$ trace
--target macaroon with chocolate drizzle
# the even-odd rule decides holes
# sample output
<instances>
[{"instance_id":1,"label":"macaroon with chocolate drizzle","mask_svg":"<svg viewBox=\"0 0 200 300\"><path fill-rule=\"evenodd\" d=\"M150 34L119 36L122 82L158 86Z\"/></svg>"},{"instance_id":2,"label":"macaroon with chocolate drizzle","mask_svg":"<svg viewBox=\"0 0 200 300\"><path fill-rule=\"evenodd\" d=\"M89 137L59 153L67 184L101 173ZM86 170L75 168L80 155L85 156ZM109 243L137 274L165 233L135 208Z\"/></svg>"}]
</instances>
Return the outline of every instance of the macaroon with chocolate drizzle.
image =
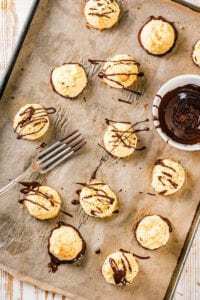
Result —
<instances>
[{"instance_id":1,"label":"macaroon with chocolate drizzle","mask_svg":"<svg viewBox=\"0 0 200 300\"><path fill-rule=\"evenodd\" d=\"M135 257L142 259L147 259L151 257L147 256L149 257L142 257L128 251L121 249L120 250L109 255L107 257L102 267L102 273L106 281L111 284L117 285L121 285L125 286L132 283L137 274L138 274L139 268L136 260Z\"/></svg>"},{"instance_id":2,"label":"macaroon with chocolate drizzle","mask_svg":"<svg viewBox=\"0 0 200 300\"><path fill-rule=\"evenodd\" d=\"M176 28L175 29L174 23L168 21L164 18L160 16L158 17L150 16L150 17L147 21L141 28L139 31L138 35L138 39L141 46L147 53L153 55L158 56L162 56L170 52L174 48L177 38L178 34Z\"/></svg>"},{"instance_id":3,"label":"macaroon with chocolate drizzle","mask_svg":"<svg viewBox=\"0 0 200 300\"><path fill-rule=\"evenodd\" d=\"M81 234L75 227L69 224L62 222L58 222L58 226L51 231L48 241L48 252L50 256L51 261L48 265L50 271L54 273L57 271L59 265L64 264L72 264L78 261L82 258L85 253L86 249L86 243Z\"/></svg>"},{"instance_id":4,"label":"macaroon with chocolate drizzle","mask_svg":"<svg viewBox=\"0 0 200 300\"><path fill-rule=\"evenodd\" d=\"M103 61L105 60L97 60L89 59L89 62L93 64L97 64L102 62L106 62L105 63L102 70L98 75L106 83L110 86L115 88L120 89L126 90L137 95L141 95L142 93L141 92L132 90L131 87L137 82L138 78L144 76L144 72L139 72L138 68L140 64L130 55L124 54L120 55L117 55L112 58L109 60Z\"/></svg>"},{"instance_id":5,"label":"macaroon with chocolate drizzle","mask_svg":"<svg viewBox=\"0 0 200 300\"><path fill-rule=\"evenodd\" d=\"M108 29L114 26L118 21L120 14L120 8L118 4L115 0L85 0L84 6L83 13L86 19L88 28L93 28L99 30L103 30Z\"/></svg>"},{"instance_id":6,"label":"macaroon with chocolate drizzle","mask_svg":"<svg viewBox=\"0 0 200 300\"><path fill-rule=\"evenodd\" d=\"M146 127L142 129L135 129L135 127L141 123L147 122L150 120L149 119L131 124L131 122L120 122L106 119L106 124L107 122L108 127L104 135L103 140L105 149L108 153L114 157L122 158L127 157L133 154L135 150L143 150L147 148L145 147L141 147L143 148L136 149L137 143L137 137L135 133L137 133L143 131L148 131L149 129L150 128Z\"/></svg>"},{"instance_id":7,"label":"macaroon with chocolate drizzle","mask_svg":"<svg viewBox=\"0 0 200 300\"><path fill-rule=\"evenodd\" d=\"M169 158L165 158L167 159L160 159L156 160L152 175L152 185L155 191L156 192L164 196L171 195L175 193L181 189L185 181L185 172L183 168L180 163L176 161Z\"/></svg>"},{"instance_id":8,"label":"macaroon with chocolate drizzle","mask_svg":"<svg viewBox=\"0 0 200 300\"><path fill-rule=\"evenodd\" d=\"M158 215L147 215L138 222L137 223L135 227L134 232L136 239L139 245L146 249L151 250L155 250L167 244L168 241L170 237L170 233L172 232L172 227L171 223L168 219Z\"/></svg>"},{"instance_id":9,"label":"macaroon with chocolate drizzle","mask_svg":"<svg viewBox=\"0 0 200 300\"><path fill-rule=\"evenodd\" d=\"M61 200L60 196L57 191L52 188L48 186L43 186L38 182L20 182L24 187L19 191L24 194L24 198L19 200L19 203L23 203L24 205L27 209L31 216L35 217L35 218L40 220L44 220L56 217L58 214L60 210L61 206Z\"/></svg>"},{"instance_id":10,"label":"macaroon with chocolate drizzle","mask_svg":"<svg viewBox=\"0 0 200 300\"><path fill-rule=\"evenodd\" d=\"M77 183L84 187L81 189L80 196L80 203L83 209L86 213L87 214L94 217L104 218L109 217L114 213L119 211L118 201L118 197L117 196L111 189L108 185L96 179L92 179L87 183Z\"/></svg>"},{"instance_id":11,"label":"macaroon with chocolate drizzle","mask_svg":"<svg viewBox=\"0 0 200 300\"><path fill-rule=\"evenodd\" d=\"M56 109L52 107L46 108L43 106L39 104L26 104L25 106L21 107L21 108L15 116L13 122L13 124L14 132L17 133L17 139L35 140L41 137L45 134L49 127L50 122L49 119L48 115L56 112Z\"/></svg>"}]
</instances>

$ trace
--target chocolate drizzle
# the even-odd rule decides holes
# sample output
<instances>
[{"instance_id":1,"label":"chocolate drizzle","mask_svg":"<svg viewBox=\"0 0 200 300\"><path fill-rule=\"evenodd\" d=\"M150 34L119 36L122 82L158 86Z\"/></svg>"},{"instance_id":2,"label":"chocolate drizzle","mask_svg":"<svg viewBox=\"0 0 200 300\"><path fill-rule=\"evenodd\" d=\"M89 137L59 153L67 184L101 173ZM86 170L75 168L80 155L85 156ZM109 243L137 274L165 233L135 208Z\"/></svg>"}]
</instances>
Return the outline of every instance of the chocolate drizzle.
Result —
<instances>
[{"instance_id":1,"label":"chocolate drizzle","mask_svg":"<svg viewBox=\"0 0 200 300\"><path fill-rule=\"evenodd\" d=\"M20 113L19 114L19 115L22 119L18 123L14 130L18 134L17 139L20 139L26 136L27 136L38 133L39 132L45 127L45 124L49 122L48 119L48 114L52 114L56 112L56 109L52 107L46 108L35 108L32 106L30 106ZM27 125L31 125L33 129L31 132L23 134L22 131ZM36 127L40 126L38 130L34 128Z\"/></svg>"},{"instance_id":2,"label":"chocolate drizzle","mask_svg":"<svg viewBox=\"0 0 200 300\"><path fill-rule=\"evenodd\" d=\"M50 258L50 262L48 265L49 272L55 273L58 269L59 265L64 264L71 264L76 262L81 259L84 254L86 250L86 243L79 231L73 226L64 222L60 221L59 220L57 228L52 229L52 230L48 239L48 251ZM80 252L74 258L70 260L66 260L62 261L57 258L53 255L51 254L50 249L50 239L52 235L54 230L56 230L62 226L67 226L73 228L79 236L82 242L82 248Z\"/></svg>"},{"instance_id":3,"label":"chocolate drizzle","mask_svg":"<svg viewBox=\"0 0 200 300\"><path fill-rule=\"evenodd\" d=\"M23 199L21 199L17 202L22 203L26 201L33 203L33 204L42 208L45 210L49 211L49 209L43 205L28 198L28 197L33 195L37 195L40 197L41 197L47 201L49 201L52 206L54 207L56 203L57 204L60 205L60 202L57 202L55 199L54 200L52 195L49 195L40 191L41 184L38 182L18 182L24 186L24 188L20 189L20 192L27 196Z\"/></svg>"},{"instance_id":4,"label":"chocolate drizzle","mask_svg":"<svg viewBox=\"0 0 200 300\"><path fill-rule=\"evenodd\" d=\"M135 94L138 95L142 95L142 93L138 91L133 90L125 87L121 82L117 80L115 76L132 76L143 77L144 75L144 73L143 72L131 73L127 72L121 73L112 73L108 74L107 71L112 65L113 64L119 64L130 65L135 65L139 66L140 64L136 61L135 60L130 58L131 59L120 59L119 61L111 60L109 61L92 59L88 59L89 62L96 65L102 62L106 62L110 63L110 65L103 69L98 75L100 78L104 78L111 82L115 83L116 84L122 88L122 89ZM124 102L126 101L122 101L120 102Z\"/></svg>"},{"instance_id":5,"label":"chocolate drizzle","mask_svg":"<svg viewBox=\"0 0 200 300\"><path fill-rule=\"evenodd\" d=\"M112 134L113 141L111 141L113 147L112 148L109 153L109 155L111 151L111 153L122 143L124 147L129 148L134 148L135 150L135 142L134 144L135 139L134 134L138 132L147 131L149 131L149 129L150 128L146 127L142 129L135 129L133 130L134 127L142 123L150 121L147 119L131 124L130 122L119 122L111 120L105 119L107 124L112 126L114 128L110 130L113 132L113 136ZM115 125L115 123L120 123L130 125L127 129L123 130L119 130ZM141 151L146 149L146 147L144 145L143 147L136 149Z\"/></svg>"},{"instance_id":6,"label":"chocolate drizzle","mask_svg":"<svg viewBox=\"0 0 200 300\"><path fill-rule=\"evenodd\" d=\"M175 141L184 144L191 145L195 144L200 143L200 86L192 84L188 84L177 88L169 92L163 96L160 104L158 112L160 124L162 131Z\"/></svg>"},{"instance_id":7,"label":"chocolate drizzle","mask_svg":"<svg viewBox=\"0 0 200 300\"><path fill-rule=\"evenodd\" d=\"M98 8L93 7L89 7L89 11L88 15L95 16L102 18L106 18L110 19L112 14L116 12L116 9L115 9L110 6L113 1L111 0L104 0L103 4L98 2L100 1L96 0Z\"/></svg>"},{"instance_id":8,"label":"chocolate drizzle","mask_svg":"<svg viewBox=\"0 0 200 300\"><path fill-rule=\"evenodd\" d=\"M165 189L158 194L160 194L165 195L167 191L165 187L166 186L165 182L168 181L166 182L170 183L171 187L175 189L178 187L178 184L176 183L172 180L173 176L174 175L166 171L162 171L162 174L165 176L158 176L158 180L160 181L164 188ZM161 159L158 159L155 163L155 165L160 165L172 171L173 173L177 171L173 168L174 167L169 166L163 162L165 161Z\"/></svg>"},{"instance_id":9,"label":"chocolate drizzle","mask_svg":"<svg viewBox=\"0 0 200 300\"><path fill-rule=\"evenodd\" d=\"M91 176L91 179L96 179L96 176L98 171L102 164L105 160L103 156L100 160L99 164L98 165L95 169Z\"/></svg>"},{"instance_id":10,"label":"chocolate drizzle","mask_svg":"<svg viewBox=\"0 0 200 300\"><path fill-rule=\"evenodd\" d=\"M105 204L109 206L113 204L115 202L115 198L109 196L107 192L100 187L101 186L105 186L105 184L101 182L93 182L89 183L76 183L83 186L84 187L86 187L91 190L90 194L89 195L82 198L82 202L83 200L86 204L90 204L90 198L91 200L94 196L97 203L95 207L95 209L91 210L91 214L94 216L97 216L103 212L101 208L102 205Z\"/></svg>"}]
</instances>

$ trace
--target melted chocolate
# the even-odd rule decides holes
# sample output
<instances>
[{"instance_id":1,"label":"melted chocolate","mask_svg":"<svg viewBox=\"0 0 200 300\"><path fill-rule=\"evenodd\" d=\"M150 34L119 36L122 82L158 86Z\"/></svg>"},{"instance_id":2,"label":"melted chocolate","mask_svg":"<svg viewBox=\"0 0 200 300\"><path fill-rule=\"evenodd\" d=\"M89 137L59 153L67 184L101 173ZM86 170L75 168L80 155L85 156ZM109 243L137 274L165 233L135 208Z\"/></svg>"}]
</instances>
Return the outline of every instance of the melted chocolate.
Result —
<instances>
[{"instance_id":1,"label":"melted chocolate","mask_svg":"<svg viewBox=\"0 0 200 300\"><path fill-rule=\"evenodd\" d=\"M101 249L100 248L96 250L95 249L95 254L100 254L101 253Z\"/></svg>"},{"instance_id":2,"label":"melted chocolate","mask_svg":"<svg viewBox=\"0 0 200 300\"><path fill-rule=\"evenodd\" d=\"M48 265L49 272L55 273L58 269L59 265L64 264L71 264L76 262L81 259L84 254L86 250L86 243L79 231L73 226L71 225L60 221L59 223L58 221L58 226L52 230L48 239L48 251L50 258L50 262ZM77 256L70 260L60 261L62 260L60 260L50 253L50 239L52 235L53 231L61 227L62 226L68 226L73 228L78 234L82 241L82 247L81 251L77 254Z\"/></svg>"},{"instance_id":3,"label":"melted chocolate","mask_svg":"<svg viewBox=\"0 0 200 300\"><path fill-rule=\"evenodd\" d=\"M163 132L164 132L171 138L175 141L184 144L192 145L200 142L200 86L192 84L188 84L177 88L169 92L165 95L162 98L158 112L159 116L160 125Z\"/></svg>"},{"instance_id":4,"label":"melted chocolate","mask_svg":"<svg viewBox=\"0 0 200 300\"><path fill-rule=\"evenodd\" d=\"M148 54L156 56L161 56L165 55L170 52L171 52L175 45L178 35L178 33L175 26L174 27L174 23L168 21L164 18L161 16L156 17L152 16L150 16L150 17L147 21L141 28L138 33L138 40L140 44L140 45ZM174 42L171 48L164 53L160 54L154 54L150 52L145 48L144 47L141 40L141 33L143 29L148 23L152 21L153 20L160 20L165 22L171 25L174 31L175 39L174 37Z\"/></svg>"},{"instance_id":5,"label":"melted chocolate","mask_svg":"<svg viewBox=\"0 0 200 300\"><path fill-rule=\"evenodd\" d=\"M76 199L72 199L74 200L71 200L71 204L74 205L80 205L80 201Z\"/></svg>"}]
</instances>

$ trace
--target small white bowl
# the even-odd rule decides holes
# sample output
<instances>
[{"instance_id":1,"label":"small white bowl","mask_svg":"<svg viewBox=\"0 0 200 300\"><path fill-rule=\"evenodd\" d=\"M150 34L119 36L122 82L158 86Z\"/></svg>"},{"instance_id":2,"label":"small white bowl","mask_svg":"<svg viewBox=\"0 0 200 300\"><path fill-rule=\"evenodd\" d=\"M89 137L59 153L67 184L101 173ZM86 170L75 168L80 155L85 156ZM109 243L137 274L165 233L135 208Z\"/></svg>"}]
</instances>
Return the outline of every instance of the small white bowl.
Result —
<instances>
[{"instance_id":1,"label":"small white bowl","mask_svg":"<svg viewBox=\"0 0 200 300\"><path fill-rule=\"evenodd\" d=\"M162 128L158 127L160 126L160 122L158 118L158 116L159 106L161 102L161 98L159 97L160 96L163 97L165 94L174 89L188 84L192 84L199 85L200 87L200 75L191 74L187 74L185 75L181 75L173 78L168 81L163 85L161 87L157 93L158 97L156 95L153 101L152 112L154 120L153 119L154 126L156 129L158 133L167 143L176 148L181 150L192 151L196 151L200 150L200 143L190 145L179 143L175 141L162 131Z\"/></svg>"}]
</instances>

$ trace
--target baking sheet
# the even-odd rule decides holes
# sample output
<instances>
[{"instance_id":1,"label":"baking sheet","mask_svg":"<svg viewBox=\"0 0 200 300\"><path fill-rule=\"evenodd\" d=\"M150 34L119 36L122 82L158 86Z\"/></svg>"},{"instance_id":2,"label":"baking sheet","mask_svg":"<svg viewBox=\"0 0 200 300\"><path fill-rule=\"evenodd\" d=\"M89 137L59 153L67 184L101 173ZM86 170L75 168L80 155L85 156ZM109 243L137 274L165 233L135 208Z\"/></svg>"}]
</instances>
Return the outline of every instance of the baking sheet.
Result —
<instances>
[{"instance_id":1,"label":"baking sheet","mask_svg":"<svg viewBox=\"0 0 200 300\"><path fill-rule=\"evenodd\" d=\"M17 201L19 197L19 186L2 197L0 205L1 231L0 236L1 246L0 264L33 278L69 292L88 299L132 299L133 295L138 299L160 299L164 296L198 203L198 194L200 189L197 184L199 167L198 162L199 154L179 151L164 143L157 135L151 124L151 132L139 134L140 145L148 148L144 151L137 151L133 157L123 160L115 160L109 157L97 145L102 139L105 128L105 118L123 121L140 121L151 116L151 105L153 97L164 82L174 76L187 73L200 73L198 68L191 61L190 54L192 46L199 37L197 31L200 17L181 11L177 12L175 7L156 1L124 1L122 19L116 27L106 32L100 32L86 28L84 19L81 14L82 1L42 1L33 23L3 99L0 104L1 123L0 128L1 147L0 156L1 164L0 168L1 174L0 183L1 187L21 172L29 165L31 157L41 143L57 139L70 129L79 128L86 137L88 142L87 146L81 154L54 170L46 177L40 175L39 180L57 189L63 198L63 208L74 215L73 220L60 214L58 218L50 221L40 222L30 217ZM120 53L132 54L141 64L141 70L145 72L146 83L142 82L137 87L145 91L144 95L135 100L131 106L117 101L118 98L132 99L132 94L112 89L101 83L96 75L99 69L87 63L88 58L105 59ZM108 183L116 192L122 189L119 195L120 213L111 219L101 220L86 217L80 209L71 205L71 200L75 198L76 182L88 180L103 154L107 160L100 170L98 177ZM56 274L48 273L47 237L58 220L64 220L76 226L83 222L81 231L87 243L87 252L82 261L78 263L78 267L69 265L61 266ZM148 56L140 47L137 40L137 31L148 17L157 14L174 21L179 33L177 44L173 52L162 58ZM57 108L57 115L51 118L52 128L40 142L17 141L12 129L12 119L19 107L27 103L39 103ZM151 260L139 261L140 272L132 285L125 287L116 287L106 284L100 272L101 266L106 256L121 248L143 255L151 254ZM65 100L52 92L49 82L51 68L66 61L75 61L83 63L88 73L89 85L85 92L75 101ZM187 183L181 192L169 198L159 196L153 197L145 193L153 192L150 185L152 167L155 159L166 156L179 160L187 171ZM132 229L137 219L148 212L157 213L169 218L174 226L174 230L166 247L153 252L146 251L138 246L132 233ZM99 256L94 253L99 247L102 251Z\"/></svg>"}]
</instances>

